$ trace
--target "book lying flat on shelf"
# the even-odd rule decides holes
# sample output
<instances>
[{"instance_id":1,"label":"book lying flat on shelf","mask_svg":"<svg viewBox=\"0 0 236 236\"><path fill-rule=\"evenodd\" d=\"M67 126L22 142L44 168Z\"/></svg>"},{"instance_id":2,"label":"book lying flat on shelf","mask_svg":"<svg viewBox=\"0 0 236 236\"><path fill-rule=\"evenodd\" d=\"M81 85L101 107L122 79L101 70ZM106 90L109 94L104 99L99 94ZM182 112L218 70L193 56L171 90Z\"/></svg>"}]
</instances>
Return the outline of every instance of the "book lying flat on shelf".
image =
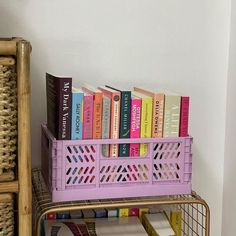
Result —
<instances>
[{"instance_id":1,"label":"book lying flat on shelf","mask_svg":"<svg viewBox=\"0 0 236 236\"><path fill-rule=\"evenodd\" d=\"M72 77L60 77L52 75L53 74L46 73L46 85L47 107L47 126L57 140L67 140L71 139L71 112L72 114L71 108L72 96L71 92L72 88Z\"/></svg>"},{"instance_id":2,"label":"book lying flat on shelf","mask_svg":"<svg viewBox=\"0 0 236 236\"><path fill-rule=\"evenodd\" d=\"M168 219L165 213L163 212L159 212L161 213L149 214L145 214L144 217L144 226L149 235L156 236L176 236L176 235L170 224Z\"/></svg>"},{"instance_id":3,"label":"book lying flat on shelf","mask_svg":"<svg viewBox=\"0 0 236 236\"><path fill-rule=\"evenodd\" d=\"M44 226L45 236L104 236L148 236L138 217L131 217L117 218L113 217L111 218L99 218L93 219L93 221L77 219L69 220L71 219L57 220L44 220Z\"/></svg>"},{"instance_id":4,"label":"book lying flat on shelf","mask_svg":"<svg viewBox=\"0 0 236 236\"><path fill-rule=\"evenodd\" d=\"M144 228L138 218L139 217L124 217L122 218L110 218L96 219L95 224L96 232L97 236L147 236L147 234Z\"/></svg>"},{"instance_id":5,"label":"book lying flat on shelf","mask_svg":"<svg viewBox=\"0 0 236 236\"><path fill-rule=\"evenodd\" d=\"M44 236L76 236L90 236L87 226L87 225L84 221L80 220L72 219L74 220L65 219L67 220L48 220L44 221L44 234L41 235Z\"/></svg>"}]
</instances>

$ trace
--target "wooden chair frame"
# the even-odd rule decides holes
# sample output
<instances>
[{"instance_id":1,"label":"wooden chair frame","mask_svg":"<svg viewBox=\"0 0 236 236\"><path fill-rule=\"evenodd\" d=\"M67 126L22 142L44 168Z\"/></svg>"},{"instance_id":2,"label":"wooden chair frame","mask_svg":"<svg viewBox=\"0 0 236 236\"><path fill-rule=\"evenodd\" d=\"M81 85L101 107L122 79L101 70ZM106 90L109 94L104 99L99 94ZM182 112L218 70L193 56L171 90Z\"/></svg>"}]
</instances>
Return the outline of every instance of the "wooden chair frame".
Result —
<instances>
[{"instance_id":1,"label":"wooden chair frame","mask_svg":"<svg viewBox=\"0 0 236 236\"><path fill-rule=\"evenodd\" d=\"M17 224L18 222L17 231L19 236L32 236L32 194L31 171L30 126L30 60L31 46L29 42L24 40L20 38L13 38L9 39L0 39L0 56L13 56L16 58L17 68L17 85L18 113L18 142L17 169L18 173L15 181L0 183L0 193L17 193L18 199L18 215Z\"/></svg>"}]
</instances>

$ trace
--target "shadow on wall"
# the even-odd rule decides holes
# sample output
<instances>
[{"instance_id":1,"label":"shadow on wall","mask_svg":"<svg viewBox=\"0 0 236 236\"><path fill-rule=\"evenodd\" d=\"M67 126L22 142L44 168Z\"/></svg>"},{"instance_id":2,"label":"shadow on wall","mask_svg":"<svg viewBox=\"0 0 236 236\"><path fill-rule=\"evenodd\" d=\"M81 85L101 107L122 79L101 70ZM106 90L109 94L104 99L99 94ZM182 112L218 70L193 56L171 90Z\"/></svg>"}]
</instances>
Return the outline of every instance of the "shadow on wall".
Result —
<instances>
[{"instance_id":1,"label":"shadow on wall","mask_svg":"<svg viewBox=\"0 0 236 236\"><path fill-rule=\"evenodd\" d=\"M41 137L40 124L46 121L46 103L45 82L43 78L46 76L42 72L47 64L47 57L44 52L44 47L37 38L37 35L30 31L30 27L27 26L27 24L23 24L19 14L12 14L12 10L10 4L6 3L4 8L4 3L1 3L0 12L1 19L0 30L0 38L20 37L30 42L32 46L30 76L31 74L31 140L32 166L40 166L40 143Z\"/></svg>"}]
</instances>

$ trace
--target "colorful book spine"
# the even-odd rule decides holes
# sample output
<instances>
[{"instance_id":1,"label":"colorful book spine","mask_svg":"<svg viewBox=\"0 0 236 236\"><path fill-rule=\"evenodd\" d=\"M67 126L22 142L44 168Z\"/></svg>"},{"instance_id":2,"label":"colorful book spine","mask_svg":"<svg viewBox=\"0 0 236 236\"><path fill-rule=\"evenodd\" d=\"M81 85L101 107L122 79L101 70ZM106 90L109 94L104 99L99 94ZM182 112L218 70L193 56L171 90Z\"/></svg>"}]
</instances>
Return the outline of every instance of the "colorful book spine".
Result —
<instances>
[{"instance_id":1,"label":"colorful book spine","mask_svg":"<svg viewBox=\"0 0 236 236\"><path fill-rule=\"evenodd\" d=\"M165 101L164 120L164 124L163 137L177 137L179 136L179 132L180 114L180 96L178 95L165 95Z\"/></svg>"},{"instance_id":2,"label":"colorful book spine","mask_svg":"<svg viewBox=\"0 0 236 236\"><path fill-rule=\"evenodd\" d=\"M141 122L141 135L140 133L141 138L149 138L151 137L152 121L152 98L143 98L142 101ZM143 156L147 155L148 151L148 144L143 143L141 144L140 145L140 156Z\"/></svg>"},{"instance_id":3,"label":"colorful book spine","mask_svg":"<svg viewBox=\"0 0 236 236\"><path fill-rule=\"evenodd\" d=\"M129 211L129 216L134 216L139 217L139 208L130 208Z\"/></svg>"},{"instance_id":4,"label":"colorful book spine","mask_svg":"<svg viewBox=\"0 0 236 236\"><path fill-rule=\"evenodd\" d=\"M140 137L143 138L150 138L152 134L152 108L153 106L152 101L153 101L152 97L148 96L142 94L137 92L133 92L133 95L139 98L141 98L142 103L141 110L141 126ZM148 144L144 143L141 143L140 146L140 156L143 157L147 155L148 153Z\"/></svg>"},{"instance_id":5,"label":"colorful book spine","mask_svg":"<svg viewBox=\"0 0 236 236\"><path fill-rule=\"evenodd\" d=\"M50 74L46 73L46 82L47 104L47 125L49 129L57 140L70 140L71 136L71 115L72 111L71 107L72 97L72 78L62 77L57 77Z\"/></svg>"},{"instance_id":6,"label":"colorful book spine","mask_svg":"<svg viewBox=\"0 0 236 236\"><path fill-rule=\"evenodd\" d=\"M101 91L94 87L89 85L86 85L82 86L83 91L84 91L92 95L93 95L93 139L101 139L102 135L102 111L103 95Z\"/></svg>"},{"instance_id":7,"label":"colorful book spine","mask_svg":"<svg viewBox=\"0 0 236 236\"><path fill-rule=\"evenodd\" d=\"M79 91L73 88L72 91L72 118L71 127L72 125L71 132L71 139L74 140L81 140L83 137L83 96L84 96L82 91Z\"/></svg>"},{"instance_id":8,"label":"colorful book spine","mask_svg":"<svg viewBox=\"0 0 236 236\"><path fill-rule=\"evenodd\" d=\"M96 139L101 139L102 135L102 107L103 103L102 92L95 92L94 95L94 101L93 124L93 138Z\"/></svg>"},{"instance_id":9,"label":"colorful book spine","mask_svg":"<svg viewBox=\"0 0 236 236\"><path fill-rule=\"evenodd\" d=\"M122 138L130 138L130 115L131 91L121 91L121 97L120 116L120 130L119 137ZM127 157L129 156L129 152L130 144L119 144L119 157Z\"/></svg>"},{"instance_id":10,"label":"colorful book spine","mask_svg":"<svg viewBox=\"0 0 236 236\"><path fill-rule=\"evenodd\" d=\"M98 218L103 218L107 217L107 211L103 208L101 209L97 209L93 210L95 211L95 217Z\"/></svg>"},{"instance_id":11,"label":"colorful book spine","mask_svg":"<svg viewBox=\"0 0 236 236\"><path fill-rule=\"evenodd\" d=\"M83 215L82 216L82 211L80 210L76 210L78 211L70 211L70 218L73 219L81 219Z\"/></svg>"},{"instance_id":12,"label":"colorful book spine","mask_svg":"<svg viewBox=\"0 0 236 236\"><path fill-rule=\"evenodd\" d=\"M91 209L84 209L86 210L82 210L83 217L84 219L95 218L95 212Z\"/></svg>"},{"instance_id":13,"label":"colorful book spine","mask_svg":"<svg viewBox=\"0 0 236 236\"><path fill-rule=\"evenodd\" d=\"M111 103L111 99L108 97L104 95L103 96L103 103L102 120L102 139L109 139L110 137L110 117ZM108 157L109 155L109 144L103 144L102 147L102 154L104 157Z\"/></svg>"},{"instance_id":14,"label":"colorful book spine","mask_svg":"<svg viewBox=\"0 0 236 236\"><path fill-rule=\"evenodd\" d=\"M112 95L111 119L110 136L112 139L116 139L119 138L119 133L120 109L120 95L119 93ZM116 144L112 144L110 147L110 156L113 157L118 157L118 145Z\"/></svg>"},{"instance_id":15,"label":"colorful book spine","mask_svg":"<svg viewBox=\"0 0 236 236\"><path fill-rule=\"evenodd\" d=\"M70 217L70 213L68 212L60 212L56 213L56 218L59 219L69 219Z\"/></svg>"},{"instance_id":16,"label":"colorful book spine","mask_svg":"<svg viewBox=\"0 0 236 236\"><path fill-rule=\"evenodd\" d=\"M120 116L120 92L106 87L104 86L99 87L99 88L106 96L110 97L111 101L111 106L110 125L110 138L113 139L117 139L119 138L119 134ZM118 144L112 144L110 145L109 156L112 157L118 157L118 152L119 154L118 148Z\"/></svg>"},{"instance_id":17,"label":"colorful book spine","mask_svg":"<svg viewBox=\"0 0 236 236\"><path fill-rule=\"evenodd\" d=\"M149 208L145 207L147 208L141 208L143 207L139 208L139 218L142 224L143 224L144 220L144 215L148 213L149 213Z\"/></svg>"},{"instance_id":18,"label":"colorful book spine","mask_svg":"<svg viewBox=\"0 0 236 236\"><path fill-rule=\"evenodd\" d=\"M84 102L83 119L83 139L92 139L93 137L93 96L89 94L84 94Z\"/></svg>"},{"instance_id":19,"label":"colorful book spine","mask_svg":"<svg viewBox=\"0 0 236 236\"><path fill-rule=\"evenodd\" d=\"M152 137L155 138L159 138L163 137L163 130L164 112L164 105L165 95L161 93L160 93L153 95L153 120Z\"/></svg>"},{"instance_id":20,"label":"colorful book spine","mask_svg":"<svg viewBox=\"0 0 236 236\"><path fill-rule=\"evenodd\" d=\"M180 117L180 130L179 135L180 137L184 137L188 136L188 129L189 113L189 106L190 98L187 96L182 96L181 99Z\"/></svg>"},{"instance_id":21,"label":"colorful book spine","mask_svg":"<svg viewBox=\"0 0 236 236\"><path fill-rule=\"evenodd\" d=\"M141 112L141 100L140 98L132 97L131 100L131 117L130 138L140 138L140 130ZM132 143L134 144L130 144L130 156L139 156L140 154L140 144L138 143Z\"/></svg>"},{"instance_id":22,"label":"colorful book spine","mask_svg":"<svg viewBox=\"0 0 236 236\"><path fill-rule=\"evenodd\" d=\"M115 209L117 208L113 209L107 209L107 214L108 218L111 217L118 217L119 213L118 215L119 211L119 209Z\"/></svg>"},{"instance_id":23,"label":"colorful book spine","mask_svg":"<svg viewBox=\"0 0 236 236\"><path fill-rule=\"evenodd\" d=\"M56 213L55 212L51 212L47 214L46 215L46 220L55 220L56 218Z\"/></svg>"},{"instance_id":24,"label":"colorful book spine","mask_svg":"<svg viewBox=\"0 0 236 236\"><path fill-rule=\"evenodd\" d=\"M106 85L106 87L113 89L120 92L121 99L120 104L120 123L119 138L130 138L130 116L131 98L131 91L127 90L120 89ZM129 156L129 152L130 144L119 144L119 157L127 157Z\"/></svg>"},{"instance_id":25,"label":"colorful book spine","mask_svg":"<svg viewBox=\"0 0 236 236\"><path fill-rule=\"evenodd\" d=\"M129 208L120 208L119 211L119 217L128 217L129 215Z\"/></svg>"},{"instance_id":26,"label":"colorful book spine","mask_svg":"<svg viewBox=\"0 0 236 236\"><path fill-rule=\"evenodd\" d=\"M151 90L137 87L134 87L134 91L144 94L153 98L153 111L152 118L153 122L152 127L152 137L155 138L159 138L163 137L163 130L164 112L164 103L165 97L164 93L160 92L156 92Z\"/></svg>"}]
</instances>

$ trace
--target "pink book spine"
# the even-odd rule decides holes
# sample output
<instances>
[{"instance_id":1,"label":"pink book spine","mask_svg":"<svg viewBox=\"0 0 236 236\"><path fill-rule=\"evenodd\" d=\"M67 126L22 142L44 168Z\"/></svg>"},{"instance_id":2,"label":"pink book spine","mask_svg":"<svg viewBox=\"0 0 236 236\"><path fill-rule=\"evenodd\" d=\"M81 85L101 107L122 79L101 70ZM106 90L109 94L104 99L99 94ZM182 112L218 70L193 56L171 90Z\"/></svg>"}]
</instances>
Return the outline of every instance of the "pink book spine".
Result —
<instances>
[{"instance_id":1,"label":"pink book spine","mask_svg":"<svg viewBox=\"0 0 236 236\"><path fill-rule=\"evenodd\" d=\"M189 113L189 99L190 101L189 97L185 96L182 96L181 99L180 117L180 129L179 136L182 137L188 136L188 129Z\"/></svg>"},{"instance_id":2,"label":"pink book spine","mask_svg":"<svg viewBox=\"0 0 236 236\"><path fill-rule=\"evenodd\" d=\"M130 134L130 138L140 138L140 126L141 108L141 99L137 98L132 98L131 101L131 117ZM130 144L130 156L140 156L140 144L136 143L132 143L134 144Z\"/></svg>"},{"instance_id":3,"label":"pink book spine","mask_svg":"<svg viewBox=\"0 0 236 236\"><path fill-rule=\"evenodd\" d=\"M91 95L85 94L84 97L84 103L83 120L83 139L92 139L93 135L93 96Z\"/></svg>"}]
</instances>

